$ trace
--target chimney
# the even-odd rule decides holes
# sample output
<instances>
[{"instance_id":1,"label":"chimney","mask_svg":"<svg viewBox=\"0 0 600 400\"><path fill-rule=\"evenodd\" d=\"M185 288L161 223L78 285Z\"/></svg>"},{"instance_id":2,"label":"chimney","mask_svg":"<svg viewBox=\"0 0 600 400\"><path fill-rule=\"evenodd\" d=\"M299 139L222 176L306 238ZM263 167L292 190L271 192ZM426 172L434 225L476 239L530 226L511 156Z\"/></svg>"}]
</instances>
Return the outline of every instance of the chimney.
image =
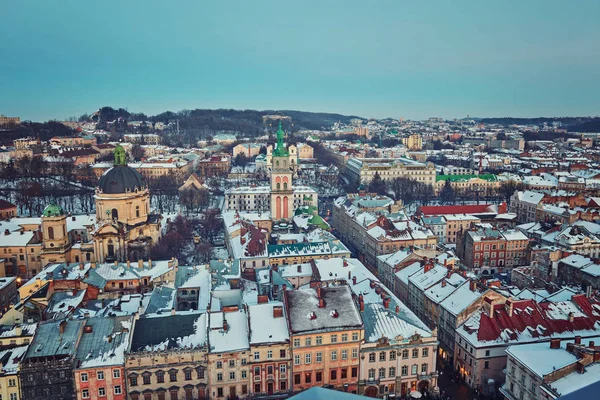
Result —
<instances>
[{"instance_id":1,"label":"chimney","mask_svg":"<svg viewBox=\"0 0 600 400\"><path fill-rule=\"evenodd\" d=\"M472 279L469 283L469 289L474 292L476 291L476 282L473 280Z\"/></svg>"},{"instance_id":2,"label":"chimney","mask_svg":"<svg viewBox=\"0 0 600 400\"><path fill-rule=\"evenodd\" d=\"M94 269L95 269L97 264L95 263L97 262L91 262L91 268Z\"/></svg>"},{"instance_id":3,"label":"chimney","mask_svg":"<svg viewBox=\"0 0 600 400\"><path fill-rule=\"evenodd\" d=\"M332 316L330 317L337 318L339 317L339 312L338 314L337 310L332 310L334 311L331 311L330 315Z\"/></svg>"},{"instance_id":4,"label":"chimney","mask_svg":"<svg viewBox=\"0 0 600 400\"><path fill-rule=\"evenodd\" d=\"M258 299L258 304L261 304L268 303L268 296L266 295L259 295L257 301Z\"/></svg>"},{"instance_id":5,"label":"chimney","mask_svg":"<svg viewBox=\"0 0 600 400\"><path fill-rule=\"evenodd\" d=\"M395 310L396 313L398 314L400 310L400 309L399 305L396 305Z\"/></svg>"},{"instance_id":6,"label":"chimney","mask_svg":"<svg viewBox=\"0 0 600 400\"><path fill-rule=\"evenodd\" d=\"M223 329L226 333L228 330L228 324L226 319L224 317L223 320Z\"/></svg>"},{"instance_id":7,"label":"chimney","mask_svg":"<svg viewBox=\"0 0 600 400\"><path fill-rule=\"evenodd\" d=\"M138 267L139 269L143 269L143 261L144 260L140 259L138 261Z\"/></svg>"},{"instance_id":8,"label":"chimney","mask_svg":"<svg viewBox=\"0 0 600 400\"><path fill-rule=\"evenodd\" d=\"M595 343L594 341L590 341L588 346L589 348L593 348L595 347Z\"/></svg>"},{"instance_id":9,"label":"chimney","mask_svg":"<svg viewBox=\"0 0 600 400\"><path fill-rule=\"evenodd\" d=\"M364 312L364 300L363 302L362 298L359 300L360 312Z\"/></svg>"},{"instance_id":10,"label":"chimney","mask_svg":"<svg viewBox=\"0 0 600 400\"><path fill-rule=\"evenodd\" d=\"M446 287L447 283L446 280L443 280L441 284L442 287Z\"/></svg>"},{"instance_id":11,"label":"chimney","mask_svg":"<svg viewBox=\"0 0 600 400\"><path fill-rule=\"evenodd\" d=\"M348 267L348 263L346 259L344 257L343 262L343 267Z\"/></svg>"},{"instance_id":12,"label":"chimney","mask_svg":"<svg viewBox=\"0 0 600 400\"><path fill-rule=\"evenodd\" d=\"M115 259L114 264L115 267L118 266L118 261L116 260Z\"/></svg>"},{"instance_id":13,"label":"chimney","mask_svg":"<svg viewBox=\"0 0 600 400\"><path fill-rule=\"evenodd\" d=\"M356 285L357 279L355 275L354 277L353 275L352 280L353 285Z\"/></svg>"},{"instance_id":14,"label":"chimney","mask_svg":"<svg viewBox=\"0 0 600 400\"><path fill-rule=\"evenodd\" d=\"M314 320L318 317L316 317L316 314L314 311L310 313L310 320Z\"/></svg>"},{"instance_id":15,"label":"chimney","mask_svg":"<svg viewBox=\"0 0 600 400\"><path fill-rule=\"evenodd\" d=\"M580 345L581 343L581 338L582 340L581 336L576 336L574 342L575 344Z\"/></svg>"},{"instance_id":16,"label":"chimney","mask_svg":"<svg viewBox=\"0 0 600 400\"><path fill-rule=\"evenodd\" d=\"M513 303L509 300L507 300L505 304L506 313L507 312L509 317L512 317L513 313L513 307L514 307Z\"/></svg>"},{"instance_id":17,"label":"chimney","mask_svg":"<svg viewBox=\"0 0 600 400\"><path fill-rule=\"evenodd\" d=\"M375 288L376 285L374 281L370 281L370 287L371 289Z\"/></svg>"},{"instance_id":18,"label":"chimney","mask_svg":"<svg viewBox=\"0 0 600 400\"><path fill-rule=\"evenodd\" d=\"M64 334L65 328L67 324L66 320L64 320L59 323L59 332L60 334Z\"/></svg>"},{"instance_id":19,"label":"chimney","mask_svg":"<svg viewBox=\"0 0 600 400\"><path fill-rule=\"evenodd\" d=\"M5 229L4 233L6 234L4 235L10 235L10 233L9 229Z\"/></svg>"},{"instance_id":20,"label":"chimney","mask_svg":"<svg viewBox=\"0 0 600 400\"><path fill-rule=\"evenodd\" d=\"M319 302L318 307L321 308L325 308L325 302L323 298L319 298Z\"/></svg>"},{"instance_id":21,"label":"chimney","mask_svg":"<svg viewBox=\"0 0 600 400\"><path fill-rule=\"evenodd\" d=\"M302 268L301 264L298 264L297 267L297 272L300 273L301 273Z\"/></svg>"},{"instance_id":22,"label":"chimney","mask_svg":"<svg viewBox=\"0 0 600 400\"><path fill-rule=\"evenodd\" d=\"M84 263L79 263L79 270L84 270Z\"/></svg>"},{"instance_id":23,"label":"chimney","mask_svg":"<svg viewBox=\"0 0 600 400\"><path fill-rule=\"evenodd\" d=\"M129 267L130 269L130 260L127 260L126 264L128 269Z\"/></svg>"},{"instance_id":24,"label":"chimney","mask_svg":"<svg viewBox=\"0 0 600 400\"><path fill-rule=\"evenodd\" d=\"M425 264L424 268L424 272L426 273L430 271L433 267L433 264L429 262L426 264Z\"/></svg>"},{"instance_id":25,"label":"chimney","mask_svg":"<svg viewBox=\"0 0 600 400\"><path fill-rule=\"evenodd\" d=\"M580 361L579 360L576 364L576 371L581 374L585 373L585 368L584 364Z\"/></svg>"},{"instance_id":26,"label":"chimney","mask_svg":"<svg viewBox=\"0 0 600 400\"><path fill-rule=\"evenodd\" d=\"M348 271L348 278L350 281L351 277L351 271Z\"/></svg>"},{"instance_id":27,"label":"chimney","mask_svg":"<svg viewBox=\"0 0 600 400\"><path fill-rule=\"evenodd\" d=\"M151 269L152 267L152 261L149 257L148 262L148 268ZM143 267L143 262L142 264L142 269Z\"/></svg>"},{"instance_id":28,"label":"chimney","mask_svg":"<svg viewBox=\"0 0 600 400\"><path fill-rule=\"evenodd\" d=\"M390 305L390 298L385 297L387 298L383 299L383 305L385 309L388 309Z\"/></svg>"},{"instance_id":29,"label":"chimney","mask_svg":"<svg viewBox=\"0 0 600 400\"><path fill-rule=\"evenodd\" d=\"M281 306L274 306L273 309L273 318L282 318L283 316L283 307Z\"/></svg>"},{"instance_id":30,"label":"chimney","mask_svg":"<svg viewBox=\"0 0 600 400\"><path fill-rule=\"evenodd\" d=\"M316 288L316 290L317 298L320 299L322 298L321 288L320 286Z\"/></svg>"},{"instance_id":31,"label":"chimney","mask_svg":"<svg viewBox=\"0 0 600 400\"><path fill-rule=\"evenodd\" d=\"M550 344L550 349L560 349L560 345L561 341L560 339L551 339Z\"/></svg>"},{"instance_id":32,"label":"chimney","mask_svg":"<svg viewBox=\"0 0 600 400\"><path fill-rule=\"evenodd\" d=\"M452 274L453 271L450 269L448 269L446 276L446 278L450 278Z\"/></svg>"},{"instance_id":33,"label":"chimney","mask_svg":"<svg viewBox=\"0 0 600 400\"><path fill-rule=\"evenodd\" d=\"M569 312L568 315L568 319L570 323L573 323L574 319L574 314L573 312Z\"/></svg>"},{"instance_id":34,"label":"chimney","mask_svg":"<svg viewBox=\"0 0 600 400\"><path fill-rule=\"evenodd\" d=\"M172 308L171 311L171 315L175 315L176 313L176 312L175 308Z\"/></svg>"},{"instance_id":35,"label":"chimney","mask_svg":"<svg viewBox=\"0 0 600 400\"><path fill-rule=\"evenodd\" d=\"M22 335L22 326L20 325L16 325L15 328L15 336L19 337L20 336Z\"/></svg>"},{"instance_id":36,"label":"chimney","mask_svg":"<svg viewBox=\"0 0 600 400\"><path fill-rule=\"evenodd\" d=\"M113 338L112 335L108 335L107 338L106 337L108 343L111 343Z\"/></svg>"},{"instance_id":37,"label":"chimney","mask_svg":"<svg viewBox=\"0 0 600 400\"><path fill-rule=\"evenodd\" d=\"M93 327L90 325L85 325L84 328L84 333L92 333L93 331Z\"/></svg>"}]
</instances>

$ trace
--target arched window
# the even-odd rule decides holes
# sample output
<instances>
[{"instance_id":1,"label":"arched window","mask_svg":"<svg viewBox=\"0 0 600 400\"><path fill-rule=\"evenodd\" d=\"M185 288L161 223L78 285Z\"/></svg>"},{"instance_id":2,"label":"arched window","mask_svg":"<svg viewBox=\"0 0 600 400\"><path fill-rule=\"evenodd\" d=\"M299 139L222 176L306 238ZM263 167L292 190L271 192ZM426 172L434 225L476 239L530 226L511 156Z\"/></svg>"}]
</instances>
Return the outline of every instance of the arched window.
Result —
<instances>
[{"instance_id":1,"label":"arched window","mask_svg":"<svg viewBox=\"0 0 600 400\"><path fill-rule=\"evenodd\" d=\"M287 189L288 185L287 182L284 182L283 185L284 190Z\"/></svg>"},{"instance_id":2,"label":"arched window","mask_svg":"<svg viewBox=\"0 0 600 400\"><path fill-rule=\"evenodd\" d=\"M54 238L54 231L53 227L48 227L48 239L53 240Z\"/></svg>"},{"instance_id":3,"label":"arched window","mask_svg":"<svg viewBox=\"0 0 600 400\"><path fill-rule=\"evenodd\" d=\"M140 216L140 207L138 206L136 206L136 218L139 218Z\"/></svg>"},{"instance_id":4,"label":"arched window","mask_svg":"<svg viewBox=\"0 0 600 400\"><path fill-rule=\"evenodd\" d=\"M111 212L111 215L113 220L117 220L118 218L118 210L113 208Z\"/></svg>"},{"instance_id":5,"label":"arched window","mask_svg":"<svg viewBox=\"0 0 600 400\"><path fill-rule=\"evenodd\" d=\"M114 251L114 245L112 240L111 238L108 242L107 247L108 256L110 257L114 257L115 252Z\"/></svg>"},{"instance_id":6,"label":"arched window","mask_svg":"<svg viewBox=\"0 0 600 400\"><path fill-rule=\"evenodd\" d=\"M281 183L280 185L280 183L276 183L276 189L279 190L280 190Z\"/></svg>"},{"instance_id":7,"label":"arched window","mask_svg":"<svg viewBox=\"0 0 600 400\"><path fill-rule=\"evenodd\" d=\"M276 161L276 166L279 167L279 160Z\"/></svg>"}]
</instances>

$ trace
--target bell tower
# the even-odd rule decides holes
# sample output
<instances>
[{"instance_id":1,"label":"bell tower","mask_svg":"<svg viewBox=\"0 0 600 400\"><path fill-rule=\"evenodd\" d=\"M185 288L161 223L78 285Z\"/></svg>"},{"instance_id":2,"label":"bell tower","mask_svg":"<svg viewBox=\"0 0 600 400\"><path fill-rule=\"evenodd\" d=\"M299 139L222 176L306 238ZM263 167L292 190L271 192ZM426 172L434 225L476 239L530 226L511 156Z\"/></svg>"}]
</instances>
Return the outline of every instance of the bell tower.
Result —
<instances>
[{"instance_id":1,"label":"bell tower","mask_svg":"<svg viewBox=\"0 0 600 400\"><path fill-rule=\"evenodd\" d=\"M61 207L55 204L50 204L44 210L41 219L42 239L43 247L40 255L44 264L52 262L70 262L69 251L71 247L70 241L68 236L66 220L67 216Z\"/></svg>"},{"instance_id":2,"label":"bell tower","mask_svg":"<svg viewBox=\"0 0 600 400\"><path fill-rule=\"evenodd\" d=\"M272 220L288 220L292 218L293 214L293 187L292 183L293 171L293 167L290 163L290 154L284 143L284 134L280 121L277 133L277 141L276 146L272 153L271 191L271 216Z\"/></svg>"}]
</instances>

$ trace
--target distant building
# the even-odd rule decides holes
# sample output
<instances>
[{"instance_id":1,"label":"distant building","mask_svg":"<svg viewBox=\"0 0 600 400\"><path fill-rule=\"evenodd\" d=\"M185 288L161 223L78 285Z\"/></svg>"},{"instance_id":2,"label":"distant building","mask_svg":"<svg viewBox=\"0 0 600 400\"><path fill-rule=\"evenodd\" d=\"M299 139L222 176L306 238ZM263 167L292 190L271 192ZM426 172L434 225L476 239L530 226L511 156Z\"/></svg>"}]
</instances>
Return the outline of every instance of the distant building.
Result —
<instances>
[{"instance_id":1,"label":"distant building","mask_svg":"<svg viewBox=\"0 0 600 400\"><path fill-rule=\"evenodd\" d=\"M0 114L0 128L10 128L20 124L20 118L18 117L7 117L3 115Z\"/></svg>"},{"instance_id":2,"label":"distant building","mask_svg":"<svg viewBox=\"0 0 600 400\"><path fill-rule=\"evenodd\" d=\"M406 146L409 150L421 150L423 145L422 136L418 134L413 134L409 136L402 138L402 144Z\"/></svg>"},{"instance_id":3,"label":"distant building","mask_svg":"<svg viewBox=\"0 0 600 400\"><path fill-rule=\"evenodd\" d=\"M371 158L350 158L346 164L346 173L351 181L367 185L377 173L383 180L391 180L395 178L409 178L428 185L434 185L436 178L436 171L433 163L422 163L404 158L391 159Z\"/></svg>"},{"instance_id":4,"label":"distant building","mask_svg":"<svg viewBox=\"0 0 600 400\"><path fill-rule=\"evenodd\" d=\"M17 206L5 200L1 199L0 200L0 220L9 219L17 216Z\"/></svg>"}]
</instances>

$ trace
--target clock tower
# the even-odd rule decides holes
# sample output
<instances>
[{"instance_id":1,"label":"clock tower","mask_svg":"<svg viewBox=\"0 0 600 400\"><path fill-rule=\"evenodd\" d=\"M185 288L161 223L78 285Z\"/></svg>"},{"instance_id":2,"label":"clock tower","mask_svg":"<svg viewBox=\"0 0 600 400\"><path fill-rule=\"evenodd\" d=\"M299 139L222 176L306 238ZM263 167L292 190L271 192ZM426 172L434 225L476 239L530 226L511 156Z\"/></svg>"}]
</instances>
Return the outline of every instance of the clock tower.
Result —
<instances>
[{"instance_id":1,"label":"clock tower","mask_svg":"<svg viewBox=\"0 0 600 400\"><path fill-rule=\"evenodd\" d=\"M282 129L281 122L279 122L276 147L272 152L271 191L271 217L273 221L282 220L290 220L293 216L293 189L292 185L293 169L290 158L289 152L284 143L284 133Z\"/></svg>"}]
</instances>

